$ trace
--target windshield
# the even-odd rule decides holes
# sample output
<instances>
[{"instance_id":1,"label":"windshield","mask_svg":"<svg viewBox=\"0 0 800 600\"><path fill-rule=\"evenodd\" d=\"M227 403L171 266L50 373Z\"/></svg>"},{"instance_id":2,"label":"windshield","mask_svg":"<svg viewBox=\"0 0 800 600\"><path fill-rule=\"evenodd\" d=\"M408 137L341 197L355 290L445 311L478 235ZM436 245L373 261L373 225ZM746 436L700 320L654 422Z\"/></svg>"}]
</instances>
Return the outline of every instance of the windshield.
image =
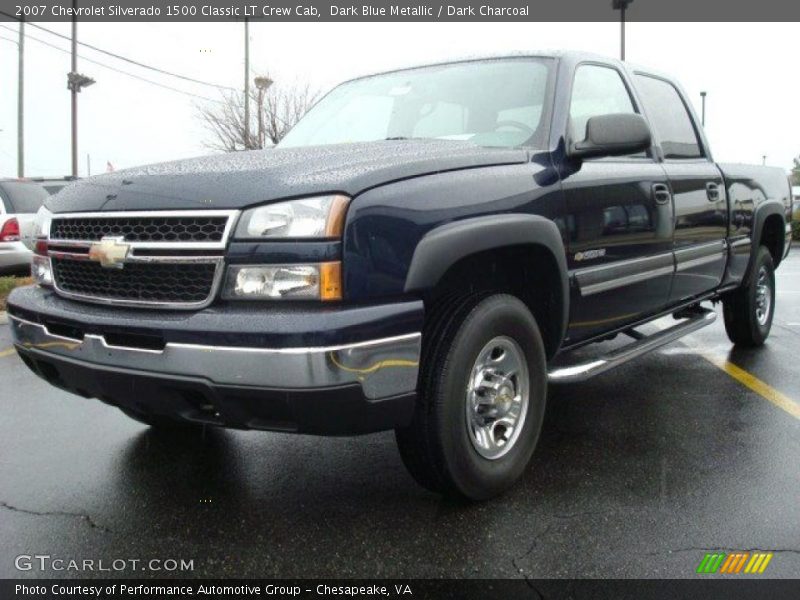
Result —
<instances>
[{"instance_id":1,"label":"windshield","mask_svg":"<svg viewBox=\"0 0 800 600\"><path fill-rule=\"evenodd\" d=\"M539 147L544 136L543 108L546 104L552 61L548 59L518 58L459 63L401 71L350 81L335 88L310 110L286 136L277 147L292 147L396 139L422 138L452 140L467 140L478 145L508 147L523 145Z\"/></svg>"}]
</instances>

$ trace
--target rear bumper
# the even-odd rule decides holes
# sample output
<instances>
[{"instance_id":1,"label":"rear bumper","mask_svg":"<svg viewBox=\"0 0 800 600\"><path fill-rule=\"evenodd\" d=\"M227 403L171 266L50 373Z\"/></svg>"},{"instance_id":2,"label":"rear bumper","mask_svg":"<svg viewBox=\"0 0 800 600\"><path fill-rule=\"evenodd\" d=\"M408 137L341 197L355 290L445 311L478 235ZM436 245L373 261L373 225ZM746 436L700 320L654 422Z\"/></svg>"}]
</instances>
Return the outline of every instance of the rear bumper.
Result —
<instances>
[{"instance_id":1,"label":"rear bumper","mask_svg":"<svg viewBox=\"0 0 800 600\"><path fill-rule=\"evenodd\" d=\"M32 251L25 246L23 242L0 242L0 269L5 269L22 268L30 265L32 257Z\"/></svg>"},{"instance_id":2,"label":"rear bumper","mask_svg":"<svg viewBox=\"0 0 800 600\"><path fill-rule=\"evenodd\" d=\"M52 384L72 392L144 413L161 415L224 426L328 434L351 434L388 429L409 423L413 410L422 335L413 331L372 339L322 344L315 338L294 339L304 345L291 345L286 339L269 347L245 344L253 340L254 327L268 322L251 319L249 323L235 317L238 313L217 309L208 318L227 328L224 338L206 335L207 343L182 341L176 332L159 329L167 315L139 312L136 328L117 318L116 326L96 319L113 317L115 309L96 308L95 320L89 320L84 307L37 288L28 288L11 297L9 304L11 326L17 351L32 370ZM40 302L48 303L50 310L43 310ZM190 317L181 314L181 323ZM317 318L309 313L305 320ZM219 343L238 340L243 343Z\"/></svg>"}]
</instances>

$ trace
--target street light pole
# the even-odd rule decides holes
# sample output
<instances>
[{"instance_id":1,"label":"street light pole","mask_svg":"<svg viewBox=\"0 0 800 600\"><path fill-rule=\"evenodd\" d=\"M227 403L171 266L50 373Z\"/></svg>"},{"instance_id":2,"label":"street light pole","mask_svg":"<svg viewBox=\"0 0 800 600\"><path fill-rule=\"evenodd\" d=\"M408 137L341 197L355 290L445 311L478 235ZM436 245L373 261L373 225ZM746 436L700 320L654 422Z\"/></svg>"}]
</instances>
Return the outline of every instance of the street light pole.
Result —
<instances>
[{"instance_id":1,"label":"street light pole","mask_svg":"<svg viewBox=\"0 0 800 600\"><path fill-rule=\"evenodd\" d=\"M246 16L244 20L245 38L245 46L244 51L245 55L244 66L244 145L245 149L250 149L250 130L249 83L249 21Z\"/></svg>"},{"instance_id":2,"label":"street light pole","mask_svg":"<svg viewBox=\"0 0 800 600\"><path fill-rule=\"evenodd\" d=\"M612 0L612 8L615 10L620 10L620 21L621 29L620 33L621 37L620 44L620 59L624 62L626 57L625 38L625 28L626 22L625 17L627 8L634 0Z\"/></svg>"},{"instance_id":3,"label":"street light pole","mask_svg":"<svg viewBox=\"0 0 800 600\"><path fill-rule=\"evenodd\" d=\"M73 178L78 178L78 114L77 95L83 87L87 87L95 83L95 80L77 72L77 18L73 15L72 26L71 49L71 70L68 74L67 81L67 87L71 93L71 174ZM77 14L77 0L73 0L73 4L74 14Z\"/></svg>"},{"instance_id":4,"label":"street light pole","mask_svg":"<svg viewBox=\"0 0 800 600\"><path fill-rule=\"evenodd\" d=\"M702 101L702 105L701 120L702 126L705 127L706 119L706 95L707 95L706 91L701 91L700 93Z\"/></svg>"},{"instance_id":5,"label":"street light pole","mask_svg":"<svg viewBox=\"0 0 800 600\"><path fill-rule=\"evenodd\" d=\"M17 133L18 137L17 158L17 174L19 178L24 178L24 21L20 19L19 28L18 51L18 114Z\"/></svg>"},{"instance_id":6,"label":"street light pole","mask_svg":"<svg viewBox=\"0 0 800 600\"><path fill-rule=\"evenodd\" d=\"M269 77L259 76L254 79L254 82L258 90L258 104L257 108L258 112L258 136L259 148L263 148L265 142L263 113L264 95L267 89L271 86L273 82Z\"/></svg>"}]
</instances>

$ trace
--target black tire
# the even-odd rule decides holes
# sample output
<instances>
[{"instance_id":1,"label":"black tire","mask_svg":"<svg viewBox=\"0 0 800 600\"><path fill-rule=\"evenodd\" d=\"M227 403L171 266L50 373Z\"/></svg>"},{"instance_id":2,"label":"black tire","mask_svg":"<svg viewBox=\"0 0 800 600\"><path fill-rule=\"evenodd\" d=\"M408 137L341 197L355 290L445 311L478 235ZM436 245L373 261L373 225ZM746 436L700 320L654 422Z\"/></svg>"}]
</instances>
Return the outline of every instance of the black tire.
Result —
<instances>
[{"instance_id":1,"label":"black tire","mask_svg":"<svg viewBox=\"0 0 800 600\"><path fill-rule=\"evenodd\" d=\"M164 416L141 413L137 411L121 407L118 407L120 411L130 418L136 421L149 426L154 429L166 431L189 431L202 429L202 424L188 421L169 418Z\"/></svg>"},{"instance_id":2,"label":"black tire","mask_svg":"<svg viewBox=\"0 0 800 600\"><path fill-rule=\"evenodd\" d=\"M738 346L755 347L763 345L770 333L775 307L775 280L773 259L767 248L759 246L750 276L748 285L727 294L723 299L723 312L726 331L731 342ZM769 306L765 309L762 298L765 293ZM764 283L767 287L765 292Z\"/></svg>"},{"instance_id":3,"label":"black tire","mask_svg":"<svg viewBox=\"0 0 800 600\"><path fill-rule=\"evenodd\" d=\"M430 490L472 500L484 500L502 493L514 484L529 463L538 440L544 414L547 390L545 349L537 323L527 307L516 297L504 294L478 294L447 303L431 313L431 327L426 327L417 406L410 426L396 430L396 439L403 462L417 482ZM528 374L528 405L520 427L511 428L515 433L503 454L490 459L482 455L470 433L468 405L468 391L479 356L498 339L512 341L510 347Z\"/></svg>"}]
</instances>

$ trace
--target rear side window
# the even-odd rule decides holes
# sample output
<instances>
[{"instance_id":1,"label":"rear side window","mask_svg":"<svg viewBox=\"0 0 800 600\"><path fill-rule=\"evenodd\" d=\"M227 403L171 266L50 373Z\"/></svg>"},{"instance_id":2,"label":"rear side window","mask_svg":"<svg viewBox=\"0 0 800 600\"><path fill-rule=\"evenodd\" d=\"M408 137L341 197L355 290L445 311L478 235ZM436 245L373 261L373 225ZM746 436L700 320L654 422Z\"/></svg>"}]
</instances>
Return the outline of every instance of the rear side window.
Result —
<instances>
[{"instance_id":1,"label":"rear side window","mask_svg":"<svg viewBox=\"0 0 800 600\"><path fill-rule=\"evenodd\" d=\"M570 117L573 139L578 140L585 139L587 121L592 117L610 114L629 113L636 113L631 97L619 73L613 68L595 65L580 65L575 72L570 108Z\"/></svg>"},{"instance_id":2,"label":"rear side window","mask_svg":"<svg viewBox=\"0 0 800 600\"><path fill-rule=\"evenodd\" d=\"M703 152L695 129L686 106L676 88L668 82L654 77L643 75L637 75L637 84L649 116L660 139L665 158L683 159L703 157Z\"/></svg>"},{"instance_id":3,"label":"rear side window","mask_svg":"<svg viewBox=\"0 0 800 600\"><path fill-rule=\"evenodd\" d=\"M5 201L6 211L9 213L36 213L49 196L48 192L41 186L35 183L16 181L8 181L2 183L2 190Z\"/></svg>"}]
</instances>

